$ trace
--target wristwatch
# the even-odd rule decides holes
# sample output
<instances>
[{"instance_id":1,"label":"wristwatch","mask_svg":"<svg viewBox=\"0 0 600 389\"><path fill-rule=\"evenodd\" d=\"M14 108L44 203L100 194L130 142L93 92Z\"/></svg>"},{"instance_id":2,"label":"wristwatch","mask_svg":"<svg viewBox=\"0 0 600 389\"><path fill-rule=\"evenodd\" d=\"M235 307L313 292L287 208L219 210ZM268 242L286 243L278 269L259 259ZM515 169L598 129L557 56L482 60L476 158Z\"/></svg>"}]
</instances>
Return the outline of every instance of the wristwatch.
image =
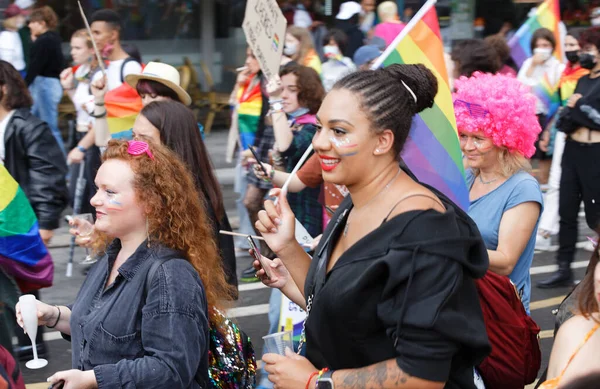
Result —
<instances>
[{"instance_id":1,"label":"wristwatch","mask_svg":"<svg viewBox=\"0 0 600 389\"><path fill-rule=\"evenodd\" d=\"M316 384L316 388L319 389L334 389L334 383L332 377L333 371L326 371L317 379Z\"/></svg>"}]
</instances>

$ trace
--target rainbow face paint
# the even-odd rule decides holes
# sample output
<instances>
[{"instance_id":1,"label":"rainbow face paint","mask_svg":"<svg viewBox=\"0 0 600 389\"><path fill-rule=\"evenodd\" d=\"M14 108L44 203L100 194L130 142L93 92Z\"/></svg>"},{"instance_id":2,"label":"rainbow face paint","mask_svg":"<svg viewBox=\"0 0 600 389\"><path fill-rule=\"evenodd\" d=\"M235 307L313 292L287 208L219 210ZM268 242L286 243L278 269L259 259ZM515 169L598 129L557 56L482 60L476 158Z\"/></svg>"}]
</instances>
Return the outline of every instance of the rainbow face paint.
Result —
<instances>
[{"instance_id":1,"label":"rainbow face paint","mask_svg":"<svg viewBox=\"0 0 600 389\"><path fill-rule=\"evenodd\" d=\"M352 156L358 154L358 143L353 143L346 137L342 138L330 137L329 139L332 144L338 149L338 154L343 157Z\"/></svg>"},{"instance_id":2,"label":"rainbow face paint","mask_svg":"<svg viewBox=\"0 0 600 389\"><path fill-rule=\"evenodd\" d=\"M119 195L115 194L110 198L109 198L107 203L108 203L107 209L109 210L116 211L121 211L123 210L123 206L121 202L118 200L120 200Z\"/></svg>"}]
</instances>

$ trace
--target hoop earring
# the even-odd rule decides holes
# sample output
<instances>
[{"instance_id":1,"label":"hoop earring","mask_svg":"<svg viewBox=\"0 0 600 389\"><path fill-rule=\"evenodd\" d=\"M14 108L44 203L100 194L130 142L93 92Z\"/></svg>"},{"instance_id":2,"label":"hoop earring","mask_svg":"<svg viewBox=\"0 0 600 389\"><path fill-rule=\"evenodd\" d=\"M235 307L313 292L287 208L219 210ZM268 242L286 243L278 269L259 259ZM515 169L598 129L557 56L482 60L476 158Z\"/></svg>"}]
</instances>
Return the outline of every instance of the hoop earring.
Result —
<instances>
[{"instance_id":1,"label":"hoop earring","mask_svg":"<svg viewBox=\"0 0 600 389\"><path fill-rule=\"evenodd\" d=\"M150 244L149 231L149 225L148 216L146 219L146 224L147 240L147 248L150 248Z\"/></svg>"}]
</instances>

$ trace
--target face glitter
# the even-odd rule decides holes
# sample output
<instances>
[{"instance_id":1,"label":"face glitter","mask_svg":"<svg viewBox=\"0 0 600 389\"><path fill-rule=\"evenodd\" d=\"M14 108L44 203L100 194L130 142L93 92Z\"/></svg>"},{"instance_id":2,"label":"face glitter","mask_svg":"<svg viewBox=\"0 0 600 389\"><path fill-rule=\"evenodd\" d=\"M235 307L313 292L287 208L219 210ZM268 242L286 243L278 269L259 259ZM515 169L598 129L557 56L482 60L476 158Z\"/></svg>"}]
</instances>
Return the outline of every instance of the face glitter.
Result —
<instances>
[{"instance_id":1,"label":"face glitter","mask_svg":"<svg viewBox=\"0 0 600 389\"><path fill-rule=\"evenodd\" d=\"M330 137L329 140L336 148L341 149L341 152L339 152L339 155L344 157L356 155L358 152L358 144L354 143L351 143L349 139L345 137L341 138Z\"/></svg>"}]
</instances>

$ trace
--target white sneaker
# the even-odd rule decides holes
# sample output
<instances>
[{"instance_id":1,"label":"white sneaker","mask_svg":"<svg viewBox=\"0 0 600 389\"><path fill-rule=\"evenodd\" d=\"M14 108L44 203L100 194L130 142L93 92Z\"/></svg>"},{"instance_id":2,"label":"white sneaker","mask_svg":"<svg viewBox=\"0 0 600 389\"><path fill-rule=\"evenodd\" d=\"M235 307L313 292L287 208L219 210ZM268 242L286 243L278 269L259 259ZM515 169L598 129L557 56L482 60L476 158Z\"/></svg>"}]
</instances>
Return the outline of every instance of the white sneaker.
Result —
<instances>
[{"instance_id":1,"label":"white sneaker","mask_svg":"<svg viewBox=\"0 0 600 389\"><path fill-rule=\"evenodd\" d=\"M588 240L587 240L583 246L582 248L586 251L590 252L594 252L595 248L595 245L592 241Z\"/></svg>"},{"instance_id":2,"label":"white sneaker","mask_svg":"<svg viewBox=\"0 0 600 389\"><path fill-rule=\"evenodd\" d=\"M535 246L535 250L546 251L550 250L551 242L551 236L546 237L541 234L537 234L536 237Z\"/></svg>"}]
</instances>

